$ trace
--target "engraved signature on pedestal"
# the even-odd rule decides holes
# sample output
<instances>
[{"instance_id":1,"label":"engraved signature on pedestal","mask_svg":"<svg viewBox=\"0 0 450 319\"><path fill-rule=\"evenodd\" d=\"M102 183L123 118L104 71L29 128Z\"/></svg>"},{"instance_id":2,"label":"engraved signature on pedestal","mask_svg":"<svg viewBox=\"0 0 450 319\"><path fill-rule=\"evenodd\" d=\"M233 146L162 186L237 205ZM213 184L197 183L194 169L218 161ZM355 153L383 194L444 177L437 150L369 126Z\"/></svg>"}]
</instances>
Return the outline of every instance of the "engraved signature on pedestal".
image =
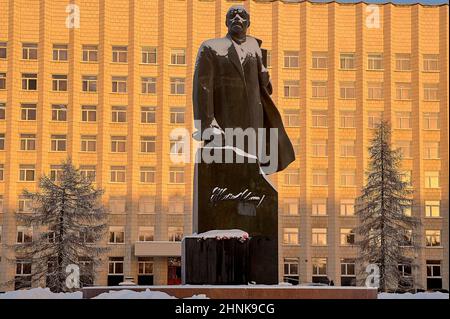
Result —
<instances>
[{"instance_id":1,"label":"engraved signature on pedestal","mask_svg":"<svg viewBox=\"0 0 450 319\"><path fill-rule=\"evenodd\" d=\"M228 188L215 187L212 191L212 193L210 198L210 202L214 205L221 201L234 200L242 202L253 202L257 203L256 207L259 207L264 200L266 195L259 196L248 190L248 188L240 192L235 194L228 192Z\"/></svg>"}]
</instances>

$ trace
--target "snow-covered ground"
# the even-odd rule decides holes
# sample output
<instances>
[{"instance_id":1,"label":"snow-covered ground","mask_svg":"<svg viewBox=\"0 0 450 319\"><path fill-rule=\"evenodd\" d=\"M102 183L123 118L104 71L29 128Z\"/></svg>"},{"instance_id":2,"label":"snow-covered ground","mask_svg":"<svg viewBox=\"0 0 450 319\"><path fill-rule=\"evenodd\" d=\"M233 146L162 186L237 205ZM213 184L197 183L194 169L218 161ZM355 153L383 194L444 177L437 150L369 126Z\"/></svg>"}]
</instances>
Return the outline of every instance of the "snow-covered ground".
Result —
<instances>
[{"instance_id":1,"label":"snow-covered ground","mask_svg":"<svg viewBox=\"0 0 450 319\"><path fill-rule=\"evenodd\" d=\"M82 292L67 293L53 293L47 288L32 288L34 289L15 291L11 291L4 293L0 293L0 299L82 299ZM148 289L139 292L128 289L124 289L122 290L110 291L97 296L93 299L175 299L177 298L161 291L155 291ZM378 299L449 299L449 293L433 292L421 292L416 294L406 293L402 294L382 293L378 294ZM195 295L185 299L208 299L207 295L201 294Z\"/></svg>"}]
</instances>

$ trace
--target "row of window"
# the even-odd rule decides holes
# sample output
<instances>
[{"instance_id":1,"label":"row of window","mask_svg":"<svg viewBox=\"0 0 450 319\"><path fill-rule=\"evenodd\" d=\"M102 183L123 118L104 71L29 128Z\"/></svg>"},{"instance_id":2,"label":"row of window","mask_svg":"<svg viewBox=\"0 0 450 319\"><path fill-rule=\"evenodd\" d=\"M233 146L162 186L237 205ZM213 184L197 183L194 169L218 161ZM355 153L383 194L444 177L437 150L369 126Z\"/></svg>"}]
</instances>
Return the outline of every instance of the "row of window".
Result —
<instances>
[{"instance_id":1,"label":"row of window","mask_svg":"<svg viewBox=\"0 0 450 319\"><path fill-rule=\"evenodd\" d=\"M396 53L394 58L395 60L395 70L400 71L412 71L413 64L411 53ZM440 70L439 54L422 54L422 70L426 72L435 72ZM355 52L342 52L339 56L339 68L343 70L355 70L357 66L357 56ZM367 53L367 70L384 70L384 54L380 52ZM314 69L327 69L329 56L328 52L322 51L312 51L311 67ZM113 63L128 63L128 46L124 45L112 45L111 50ZM99 52L98 45L82 45L81 61L86 62L98 62ZM286 68L298 68L300 65L300 56L299 51L289 50L283 52L283 66ZM141 58L140 62L144 64L157 64L157 47L145 46L141 48ZM68 61L69 57L69 46L66 44L53 44L52 57L53 61ZM38 60L38 43L22 43L22 59L27 60ZM186 49L182 48L173 48L170 53L170 64L181 65L186 65ZM0 59L7 59L7 42L0 42ZM272 61L272 54L268 49L267 62L268 67L271 67Z\"/></svg>"},{"instance_id":2,"label":"row of window","mask_svg":"<svg viewBox=\"0 0 450 319\"><path fill-rule=\"evenodd\" d=\"M413 119L412 112L402 111L402 112L394 112L393 127L397 129L412 129ZM440 112L423 112L422 123L422 129L431 130L440 130ZM343 110L339 112L339 120L338 124L340 128L356 128L357 120L357 115L355 110ZM328 128L329 112L325 108L324 110L311 110L311 127L324 128ZM300 115L300 110L296 109L285 109L283 112L283 121L286 127L299 127L301 122ZM376 128L383 118L383 111L369 111L367 114L367 124L368 128Z\"/></svg>"},{"instance_id":3,"label":"row of window","mask_svg":"<svg viewBox=\"0 0 450 319\"><path fill-rule=\"evenodd\" d=\"M327 239L327 228L311 228L311 245L318 246L326 246L328 242ZM300 243L299 228L290 227L288 228L283 228L283 244L288 245L299 245ZM425 230L425 241L426 247L441 247L441 230L431 229L433 230ZM340 245L355 245L355 231L350 228L340 228ZM404 247L411 246L414 240L412 230L407 230L404 235L405 238L399 239Z\"/></svg>"},{"instance_id":4,"label":"row of window","mask_svg":"<svg viewBox=\"0 0 450 319\"><path fill-rule=\"evenodd\" d=\"M38 73L22 73L21 78L21 86L22 90L31 91L36 91L38 88ZM128 76L111 76L111 92L116 93L127 93L128 89ZM69 88L68 75L66 74L54 74L52 77L52 90L59 92L67 92ZM185 95L185 77L170 77L170 94L177 95ZM141 94L156 94L156 77L141 77ZM93 75L82 76L82 85L81 87L83 92L97 92L97 76ZM0 90L4 90L7 86L6 81L7 77L6 73L0 71Z\"/></svg>"},{"instance_id":5,"label":"row of window","mask_svg":"<svg viewBox=\"0 0 450 319\"><path fill-rule=\"evenodd\" d=\"M356 268L356 260L353 258L340 258L340 280L342 286L356 286L356 277L357 273ZM441 260L426 260L427 289L438 289L442 288ZM299 284L300 280L299 263L299 257L285 257L283 261L284 271L284 281L294 284ZM327 257L311 257L312 273L312 282L329 284L327 276ZM399 264L398 268L403 278L411 279L413 275L413 266L410 264Z\"/></svg>"},{"instance_id":6,"label":"row of window","mask_svg":"<svg viewBox=\"0 0 450 319\"><path fill-rule=\"evenodd\" d=\"M345 187L356 187L356 170L352 169L342 169L339 174L340 186ZM328 186L328 169L312 169L312 186ZM440 188L440 171L424 171L424 188ZM288 169L284 174L284 185L300 186L300 172L295 169ZM411 179L412 175L412 171L402 171L402 177L403 181L411 186L413 181Z\"/></svg>"},{"instance_id":7,"label":"row of window","mask_svg":"<svg viewBox=\"0 0 450 319\"><path fill-rule=\"evenodd\" d=\"M288 216L300 216L300 202L298 198L286 198L282 200L280 209L283 215ZM311 216L328 216L328 198L313 198L311 202ZM355 216L355 199L348 198L340 199L339 206L339 214L342 216ZM424 207L425 217L440 217L440 200L424 200ZM404 209L404 215L411 216L412 212L411 207L409 207Z\"/></svg>"},{"instance_id":8,"label":"row of window","mask_svg":"<svg viewBox=\"0 0 450 319\"><path fill-rule=\"evenodd\" d=\"M341 81L339 84L339 99L356 99L357 95L356 85L356 81ZM384 97L384 86L383 82L367 82L367 99L372 100L382 100ZM395 83L395 100L411 100L413 92L411 83L407 82ZM422 83L423 93L423 100L428 101L440 101L439 88L439 83ZM284 97L289 98L296 98L300 97L300 81L296 80L285 80L283 86ZM311 86L312 98L328 98L328 81L312 81ZM37 91L38 77L36 73L22 73L22 90ZM58 74L52 76L52 91L68 92L68 75ZM127 76L112 76L111 85L111 91L114 93L127 93ZM185 94L185 78L177 77L170 77L170 94L179 95ZM156 94L156 83L157 81L155 77L141 77L141 94ZM97 76L93 75L82 76L82 91L92 93L97 92ZM6 73L0 73L0 90L6 89Z\"/></svg>"}]
</instances>

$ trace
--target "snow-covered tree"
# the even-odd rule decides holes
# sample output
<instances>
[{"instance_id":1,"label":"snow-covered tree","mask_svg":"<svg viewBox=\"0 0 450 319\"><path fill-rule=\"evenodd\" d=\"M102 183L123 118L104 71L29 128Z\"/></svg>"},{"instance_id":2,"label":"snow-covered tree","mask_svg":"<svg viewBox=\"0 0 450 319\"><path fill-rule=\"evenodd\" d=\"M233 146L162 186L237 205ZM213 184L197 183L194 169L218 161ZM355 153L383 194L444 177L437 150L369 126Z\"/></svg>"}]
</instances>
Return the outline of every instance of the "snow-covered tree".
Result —
<instances>
[{"instance_id":1,"label":"snow-covered tree","mask_svg":"<svg viewBox=\"0 0 450 319\"><path fill-rule=\"evenodd\" d=\"M365 271L368 264L376 264L379 268L379 290L384 291L410 289L414 283L413 276L403 276L401 269L413 270L414 264L414 254L417 247L413 237L419 223L418 219L406 212L411 212L413 191L400 168L401 154L399 149L393 150L390 143L390 124L383 120L377 127L369 151L370 160L366 176L366 184L363 188L361 196L357 200L356 213L361 223L357 229L359 250L358 261L361 271Z\"/></svg>"},{"instance_id":2,"label":"snow-covered tree","mask_svg":"<svg viewBox=\"0 0 450 319\"><path fill-rule=\"evenodd\" d=\"M108 250L97 243L105 236L107 215L105 207L100 203L103 190L95 188L89 178L81 174L69 159L61 164L61 170L56 179L45 175L40 178L39 184L40 192L30 192L24 189L23 196L31 201L30 213L17 213L18 224L39 229L39 236L34 236L31 242L13 245L17 258L31 261L32 269L30 278L32 282L37 282L41 283L45 280L47 286L54 292L63 292L73 290L65 284L68 275L66 267L71 264L78 265L80 272L80 286L87 285L93 282L100 256ZM20 277L15 279L16 283L20 285Z\"/></svg>"}]
</instances>

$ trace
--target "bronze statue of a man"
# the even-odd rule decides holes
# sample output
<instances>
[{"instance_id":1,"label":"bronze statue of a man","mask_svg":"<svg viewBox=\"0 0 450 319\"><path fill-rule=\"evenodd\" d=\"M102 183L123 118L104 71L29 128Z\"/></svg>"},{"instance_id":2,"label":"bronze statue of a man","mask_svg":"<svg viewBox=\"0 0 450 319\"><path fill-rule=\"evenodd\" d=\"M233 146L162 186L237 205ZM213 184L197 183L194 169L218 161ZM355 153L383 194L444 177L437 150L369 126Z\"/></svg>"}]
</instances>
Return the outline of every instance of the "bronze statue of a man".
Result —
<instances>
[{"instance_id":1,"label":"bronze statue of a man","mask_svg":"<svg viewBox=\"0 0 450 319\"><path fill-rule=\"evenodd\" d=\"M243 6L232 6L228 11L226 17L226 25L228 29L228 34L222 38L206 40L200 47L196 62L193 84L193 97L194 119L200 123L197 128L202 140L210 141L210 137L202 133L215 126L220 131L230 128L252 129L259 133L264 128L266 133L261 144L266 148L265 152L274 152L273 147L277 148L276 166L274 166L258 157L261 167L273 167L264 173L268 174L282 170L288 166L295 158L292 145L286 133L279 113L270 96L272 89L268 72L265 65L266 51L260 48L262 41L246 34L250 23L250 15ZM274 146L269 139L269 129L277 129L277 141Z\"/></svg>"}]
</instances>

